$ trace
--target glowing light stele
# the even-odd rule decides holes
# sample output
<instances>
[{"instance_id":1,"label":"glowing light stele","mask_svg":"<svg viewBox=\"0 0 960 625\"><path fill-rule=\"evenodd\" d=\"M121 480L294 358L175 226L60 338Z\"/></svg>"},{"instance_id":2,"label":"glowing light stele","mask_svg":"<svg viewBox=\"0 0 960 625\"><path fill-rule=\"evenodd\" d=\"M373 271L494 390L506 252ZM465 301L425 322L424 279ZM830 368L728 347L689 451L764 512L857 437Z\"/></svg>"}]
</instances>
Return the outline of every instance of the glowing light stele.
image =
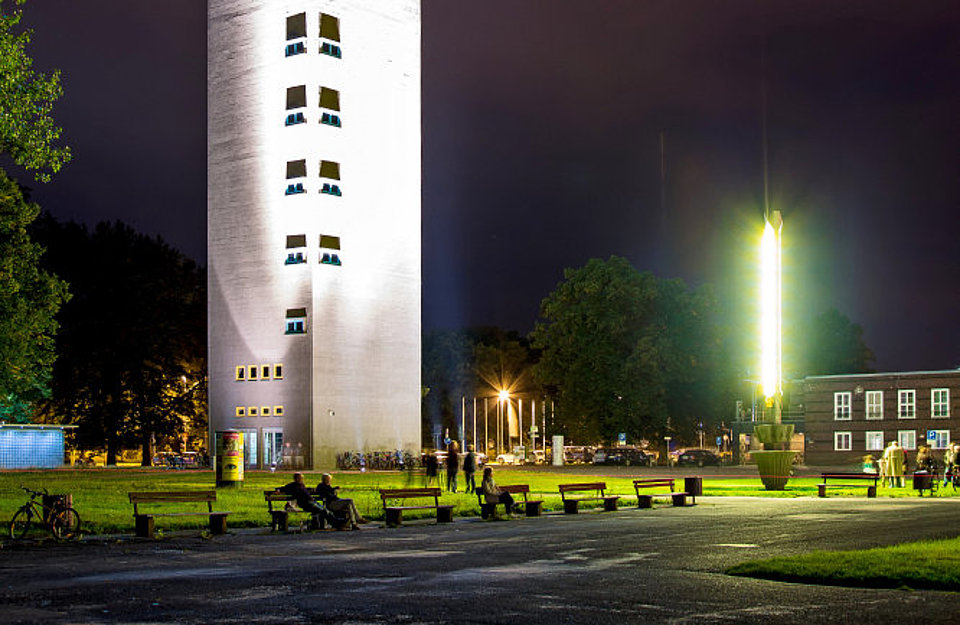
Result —
<instances>
[{"instance_id":1,"label":"glowing light stele","mask_svg":"<svg viewBox=\"0 0 960 625\"><path fill-rule=\"evenodd\" d=\"M782 293L781 272L781 241L782 219L779 211L773 211L766 221L762 238L760 254L761 272L760 299L761 357L761 381L762 391L768 405L772 405L782 390L781 359L782 350L781 335L781 297Z\"/></svg>"}]
</instances>

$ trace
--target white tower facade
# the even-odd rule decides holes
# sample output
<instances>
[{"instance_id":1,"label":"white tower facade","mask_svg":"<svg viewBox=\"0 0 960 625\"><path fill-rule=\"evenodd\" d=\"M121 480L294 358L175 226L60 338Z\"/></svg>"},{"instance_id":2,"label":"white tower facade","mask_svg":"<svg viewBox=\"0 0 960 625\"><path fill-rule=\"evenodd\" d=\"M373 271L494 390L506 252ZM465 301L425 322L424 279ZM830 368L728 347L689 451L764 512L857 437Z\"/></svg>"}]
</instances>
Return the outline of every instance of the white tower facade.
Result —
<instances>
[{"instance_id":1,"label":"white tower facade","mask_svg":"<svg viewBox=\"0 0 960 625\"><path fill-rule=\"evenodd\" d=\"M278 462L306 468L329 468L339 452L420 449L421 211L420 0L208 0L208 365L211 450L214 432L231 429L243 431L247 467L268 467Z\"/></svg>"}]
</instances>

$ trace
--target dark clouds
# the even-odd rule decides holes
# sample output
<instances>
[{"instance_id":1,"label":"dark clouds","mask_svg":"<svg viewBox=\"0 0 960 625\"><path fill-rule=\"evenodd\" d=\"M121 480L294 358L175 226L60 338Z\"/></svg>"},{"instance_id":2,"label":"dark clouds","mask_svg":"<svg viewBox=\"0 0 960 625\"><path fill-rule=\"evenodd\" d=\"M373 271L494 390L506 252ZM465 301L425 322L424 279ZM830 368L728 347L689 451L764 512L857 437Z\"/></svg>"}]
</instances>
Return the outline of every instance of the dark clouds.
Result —
<instances>
[{"instance_id":1,"label":"dark clouds","mask_svg":"<svg viewBox=\"0 0 960 625\"><path fill-rule=\"evenodd\" d=\"M424 327L495 324L526 331L532 326L540 299L562 278L562 270L596 256L624 255L639 268L716 286L722 296L742 304L749 301L750 235L762 213L761 58L766 49L771 199L786 219L788 314L797 319L834 306L863 325L884 369L936 368L960 365L958 227L960 144L960 13L954 1L694 1L600 0L590 3L562 0L423 0ZM63 68L67 93L56 113L76 154L75 161L37 196L55 215L88 220L122 218L145 232L158 233L193 256L203 257L205 237L205 6L196 0L165 2L33 0L24 9L37 32L32 50L40 68ZM661 203L660 132L665 136L666 183Z\"/></svg>"}]
</instances>

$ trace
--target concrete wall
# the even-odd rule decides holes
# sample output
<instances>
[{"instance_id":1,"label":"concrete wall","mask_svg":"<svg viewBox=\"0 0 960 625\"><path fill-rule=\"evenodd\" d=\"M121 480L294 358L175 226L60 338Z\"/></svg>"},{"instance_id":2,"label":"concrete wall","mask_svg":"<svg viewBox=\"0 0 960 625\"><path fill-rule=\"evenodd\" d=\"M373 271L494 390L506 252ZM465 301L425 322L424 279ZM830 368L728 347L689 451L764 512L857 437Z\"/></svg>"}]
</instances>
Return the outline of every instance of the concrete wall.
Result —
<instances>
[{"instance_id":1,"label":"concrete wall","mask_svg":"<svg viewBox=\"0 0 960 625\"><path fill-rule=\"evenodd\" d=\"M304 444L308 466L331 467L336 453L348 450L420 449L420 22L418 0L210 0L208 4L208 143L209 359L211 429L257 428L262 461L264 428L282 428L284 442ZM341 58L320 54L319 13L339 17ZM286 56L286 17L306 13L305 53ZM320 123L319 87L339 90L341 128ZM283 364L283 380L235 381L237 365ZM306 159L305 193L285 196L287 161ZM319 263L321 234L341 237L340 266ZM306 235L306 263L285 265L287 235ZM306 334L285 335L286 311L306 308ZM283 406L284 416L235 417L236 406ZM307 106L290 112L285 105L288 87L306 86ZM320 160L340 162L340 181L320 180ZM301 112L307 122L288 126L283 122L291 112ZM319 193L323 183L337 183L341 197Z\"/></svg>"}]
</instances>

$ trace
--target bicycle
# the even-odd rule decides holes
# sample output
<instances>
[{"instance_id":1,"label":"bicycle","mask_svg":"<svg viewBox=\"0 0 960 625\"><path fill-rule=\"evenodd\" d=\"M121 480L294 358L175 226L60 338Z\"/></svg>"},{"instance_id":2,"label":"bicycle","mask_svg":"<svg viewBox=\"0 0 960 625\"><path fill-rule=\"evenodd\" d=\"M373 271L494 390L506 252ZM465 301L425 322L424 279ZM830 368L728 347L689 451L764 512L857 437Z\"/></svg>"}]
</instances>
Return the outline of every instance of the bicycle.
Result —
<instances>
[{"instance_id":1,"label":"bicycle","mask_svg":"<svg viewBox=\"0 0 960 625\"><path fill-rule=\"evenodd\" d=\"M30 495L30 499L18 509L10 522L9 529L9 535L13 540L21 539L28 533L32 523L36 522L46 527L57 540L71 540L80 537L80 516L73 508L66 507L59 501L50 506L44 506L41 499L49 494L45 488L42 493L20 485L22 489Z\"/></svg>"}]
</instances>

